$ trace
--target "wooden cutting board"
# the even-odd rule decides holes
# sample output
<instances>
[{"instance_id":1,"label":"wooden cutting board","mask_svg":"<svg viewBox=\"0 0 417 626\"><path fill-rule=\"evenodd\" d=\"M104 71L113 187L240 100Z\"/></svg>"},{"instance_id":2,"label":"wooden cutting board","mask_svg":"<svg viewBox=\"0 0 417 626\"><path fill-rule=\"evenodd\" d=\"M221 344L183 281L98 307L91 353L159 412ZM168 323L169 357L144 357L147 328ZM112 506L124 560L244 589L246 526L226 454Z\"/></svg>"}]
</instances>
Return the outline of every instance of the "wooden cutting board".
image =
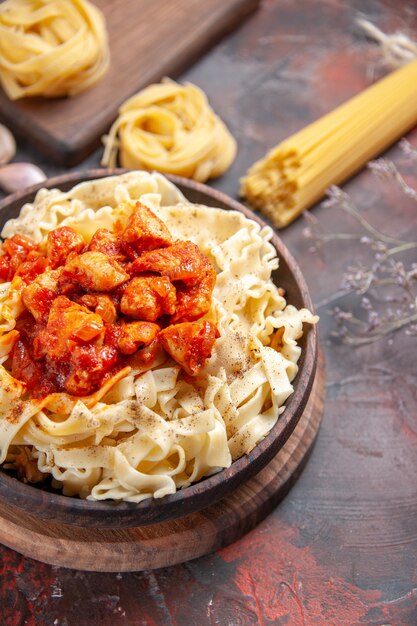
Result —
<instances>
[{"instance_id":1,"label":"wooden cutting board","mask_svg":"<svg viewBox=\"0 0 417 626\"><path fill-rule=\"evenodd\" d=\"M0 88L0 120L7 125L18 135L23 137L57 163L68 166L77 164L99 145L101 135L107 131L117 115L118 108L125 99L150 83L158 81L164 76L174 77L190 65L206 50L257 8L259 0L93 0L105 14L109 35L111 55L111 66L106 76L95 86L87 91L72 98L49 99L29 98L11 102Z\"/></svg>"}]
</instances>

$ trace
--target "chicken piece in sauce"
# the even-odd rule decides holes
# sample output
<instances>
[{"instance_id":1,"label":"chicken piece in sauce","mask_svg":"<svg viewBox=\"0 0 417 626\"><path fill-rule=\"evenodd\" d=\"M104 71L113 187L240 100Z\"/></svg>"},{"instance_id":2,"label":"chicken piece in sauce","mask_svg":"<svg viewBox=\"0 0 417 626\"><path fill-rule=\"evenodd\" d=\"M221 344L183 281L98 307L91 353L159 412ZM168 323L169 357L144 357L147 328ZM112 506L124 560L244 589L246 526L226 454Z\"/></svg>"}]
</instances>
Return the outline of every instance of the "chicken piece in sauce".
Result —
<instances>
[{"instance_id":1,"label":"chicken piece in sauce","mask_svg":"<svg viewBox=\"0 0 417 626\"><path fill-rule=\"evenodd\" d=\"M80 253L85 246L84 238L72 228L64 226L52 230L48 235L46 246L46 255L52 268L55 269L65 264L68 257L71 253Z\"/></svg>"},{"instance_id":2,"label":"chicken piece in sauce","mask_svg":"<svg viewBox=\"0 0 417 626\"><path fill-rule=\"evenodd\" d=\"M130 267L130 272L136 274L149 271L157 272L167 277L173 282L180 282L177 286L177 299L176 310L171 320L172 323L197 320L208 312L211 302L211 297L216 278L216 273L213 265L208 257L204 255L196 245L190 241L180 241L166 248L152 251L144 254L133 262Z\"/></svg>"},{"instance_id":3,"label":"chicken piece in sauce","mask_svg":"<svg viewBox=\"0 0 417 626\"><path fill-rule=\"evenodd\" d=\"M169 326L159 333L159 340L166 351L190 376L196 376L204 365L206 359L210 357L216 337L216 329L215 325L208 321L200 322L186 322Z\"/></svg>"},{"instance_id":4,"label":"chicken piece in sauce","mask_svg":"<svg viewBox=\"0 0 417 626\"><path fill-rule=\"evenodd\" d=\"M30 253L25 261L20 264L15 273L15 276L20 276L24 284L29 284L49 269L49 264L48 260L44 257L40 256L35 256L36 253Z\"/></svg>"},{"instance_id":5,"label":"chicken piece in sauce","mask_svg":"<svg viewBox=\"0 0 417 626\"><path fill-rule=\"evenodd\" d=\"M103 334L104 330L104 326L102 318L85 307L75 303L64 296L57 296L53 302L49 313L47 325L45 329L40 331L35 340L37 357L40 358L45 355L56 362L62 359L68 358L69 354L77 343L87 342L92 340Z\"/></svg>"},{"instance_id":6,"label":"chicken piece in sauce","mask_svg":"<svg viewBox=\"0 0 417 626\"><path fill-rule=\"evenodd\" d=\"M64 382L65 389L71 394L77 396L84 396L90 394L102 385L107 374L109 374L118 363L119 356L117 348L107 345L102 346L86 345L76 345L71 352L71 366L72 372Z\"/></svg>"},{"instance_id":7,"label":"chicken piece in sauce","mask_svg":"<svg viewBox=\"0 0 417 626\"><path fill-rule=\"evenodd\" d=\"M133 318L152 322L156 320L163 314L171 315L175 312L176 298L176 290L168 278L163 276L145 276L143 277L135 277L128 283L120 302L120 310L126 315Z\"/></svg>"},{"instance_id":8,"label":"chicken piece in sauce","mask_svg":"<svg viewBox=\"0 0 417 626\"><path fill-rule=\"evenodd\" d=\"M150 345L156 337L160 329L159 325L151 322L141 321L123 323L120 328L120 336L118 342L118 346L121 352L125 355L130 355L136 352L140 348Z\"/></svg>"},{"instance_id":9,"label":"chicken piece in sauce","mask_svg":"<svg viewBox=\"0 0 417 626\"><path fill-rule=\"evenodd\" d=\"M110 257L114 258L119 261L123 261L126 260L126 256L123 250L122 243L120 236L104 228L100 228L93 235L88 246L88 251L97 251L105 254Z\"/></svg>"},{"instance_id":10,"label":"chicken piece in sauce","mask_svg":"<svg viewBox=\"0 0 417 626\"><path fill-rule=\"evenodd\" d=\"M208 258L201 252L197 245L189 241L179 241L166 248L158 249L145 253L131 264L130 271L133 275L138 273L152 271L168 277L171 281L181 281L188 285L193 285L198 284L207 271L208 264L212 265Z\"/></svg>"},{"instance_id":11,"label":"chicken piece in sauce","mask_svg":"<svg viewBox=\"0 0 417 626\"><path fill-rule=\"evenodd\" d=\"M117 311L114 303L111 297L105 294L86 294L78 299L78 304L85 306L99 315L105 323L112 324L116 322L117 318Z\"/></svg>"},{"instance_id":12,"label":"chicken piece in sauce","mask_svg":"<svg viewBox=\"0 0 417 626\"><path fill-rule=\"evenodd\" d=\"M25 382L33 397L43 397L51 393L65 391L81 396L89 393L101 385L107 372L116 365L119 353L116 348L102 345L105 330L101 317L63 296L56 296L53 302L47 319L34 323L30 313L26 312L18 318L16 327L21 334L12 351L12 372L15 377Z\"/></svg>"},{"instance_id":13,"label":"chicken piece in sauce","mask_svg":"<svg viewBox=\"0 0 417 626\"><path fill-rule=\"evenodd\" d=\"M127 364L132 367L132 369L141 371L142 372L146 371L152 368L157 360L159 364L165 362L168 357L168 355L163 348L157 336L148 346L145 346L127 357Z\"/></svg>"},{"instance_id":14,"label":"chicken piece in sauce","mask_svg":"<svg viewBox=\"0 0 417 626\"><path fill-rule=\"evenodd\" d=\"M121 265L114 259L101 252L93 251L89 251L80 255L76 255L68 259L62 271L59 283L72 282L78 284L87 291L108 292L114 289L126 281L130 278Z\"/></svg>"},{"instance_id":15,"label":"chicken piece in sauce","mask_svg":"<svg viewBox=\"0 0 417 626\"><path fill-rule=\"evenodd\" d=\"M57 291L58 279L60 272L59 270L48 270L38 276L22 290L22 297L23 303L28 311L32 314L36 321L46 321L48 317L50 308L57 295Z\"/></svg>"},{"instance_id":16,"label":"chicken piece in sauce","mask_svg":"<svg viewBox=\"0 0 417 626\"><path fill-rule=\"evenodd\" d=\"M22 263L28 260L30 261L35 259L40 256L38 244L30 238L20 234L16 234L7 239L1 244L0 267L0 280L7 281L11 280Z\"/></svg>"},{"instance_id":17,"label":"chicken piece in sauce","mask_svg":"<svg viewBox=\"0 0 417 626\"><path fill-rule=\"evenodd\" d=\"M173 243L173 239L167 227L148 207L137 201L135 209L129 219L121 237L123 247L129 257L134 259L144 252L171 245Z\"/></svg>"},{"instance_id":18,"label":"chicken piece in sauce","mask_svg":"<svg viewBox=\"0 0 417 626\"><path fill-rule=\"evenodd\" d=\"M215 283L216 275L214 271L208 271L199 284L191 287L183 286L179 286L177 290L177 301L175 313L171 319L171 323L176 324L181 322L198 320L208 312L210 308L212 293Z\"/></svg>"}]
</instances>

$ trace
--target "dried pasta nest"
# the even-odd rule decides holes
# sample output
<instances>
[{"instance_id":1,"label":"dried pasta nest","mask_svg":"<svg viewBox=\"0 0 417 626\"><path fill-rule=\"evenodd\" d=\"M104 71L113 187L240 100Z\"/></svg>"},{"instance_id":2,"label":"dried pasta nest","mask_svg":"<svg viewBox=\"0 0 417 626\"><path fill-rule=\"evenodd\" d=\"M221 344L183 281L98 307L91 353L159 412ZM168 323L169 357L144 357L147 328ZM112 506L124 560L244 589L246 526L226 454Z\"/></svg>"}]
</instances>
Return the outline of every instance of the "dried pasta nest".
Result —
<instances>
[{"instance_id":1,"label":"dried pasta nest","mask_svg":"<svg viewBox=\"0 0 417 626\"><path fill-rule=\"evenodd\" d=\"M235 157L236 151L236 142L221 119L213 112L203 91L192 84L181 85L165 78L162 83L150 85L126 101L119 110L119 116L104 139L105 149L102 161L103 166L112 167L116 165L118 152L121 166L128 168L143 168L182 176L202 182L220 175L229 168Z\"/></svg>"},{"instance_id":2,"label":"dried pasta nest","mask_svg":"<svg viewBox=\"0 0 417 626\"><path fill-rule=\"evenodd\" d=\"M110 57L104 16L99 9L86 0L7 0L0 4L0 80L8 96L13 100L28 96L56 97L77 94L95 84L107 71Z\"/></svg>"}]
</instances>

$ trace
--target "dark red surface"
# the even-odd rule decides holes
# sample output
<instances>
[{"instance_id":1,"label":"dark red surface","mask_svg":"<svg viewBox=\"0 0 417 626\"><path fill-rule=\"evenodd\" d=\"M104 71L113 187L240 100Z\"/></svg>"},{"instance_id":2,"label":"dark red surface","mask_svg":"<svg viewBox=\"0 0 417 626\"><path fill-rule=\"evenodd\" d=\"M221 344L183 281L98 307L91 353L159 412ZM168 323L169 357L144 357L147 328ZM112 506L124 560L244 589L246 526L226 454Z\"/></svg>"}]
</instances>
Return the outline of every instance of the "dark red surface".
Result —
<instances>
[{"instance_id":1,"label":"dark red surface","mask_svg":"<svg viewBox=\"0 0 417 626\"><path fill-rule=\"evenodd\" d=\"M333 323L322 307L321 335L326 354L328 385L326 411L317 443L304 473L282 504L256 529L230 547L193 562L163 570L133 574L93 574L57 569L28 560L5 548L0 548L2 584L0 590L0 624L28 624L239 625L318 626L417 625L417 504L416 339L402 335L359 348L348 348L332 341ZM281 139L368 85L372 75L381 73L377 48L358 33L353 21L361 12L385 30L403 29L417 37L417 8L414 1L372 0L344 2L340 0L268 0L255 16L185 75L205 89L217 111L228 123L239 142L238 158L229 173L212 185L235 196L239 178L250 164ZM417 212L415 202L365 171L345 186L362 210L362 214L375 225L393 236L417 240ZM282 232L282 238L300 263L316 303L337 289L342 273L357 252L356 245L330 245L321 256L311 254L301 236L304 225L301 220ZM333 209L315 208L315 215L336 228L338 218ZM408 182L417 186L417 165L405 171ZM41 163L40 157L22 146L21 155ZM99 163L99 152L84 165L93 167ZM416 130L408 138L417 147ZM58 171L47 164L48 174ZM397 147L389 155L399 155Z\"/></svg>"}]
</instances>

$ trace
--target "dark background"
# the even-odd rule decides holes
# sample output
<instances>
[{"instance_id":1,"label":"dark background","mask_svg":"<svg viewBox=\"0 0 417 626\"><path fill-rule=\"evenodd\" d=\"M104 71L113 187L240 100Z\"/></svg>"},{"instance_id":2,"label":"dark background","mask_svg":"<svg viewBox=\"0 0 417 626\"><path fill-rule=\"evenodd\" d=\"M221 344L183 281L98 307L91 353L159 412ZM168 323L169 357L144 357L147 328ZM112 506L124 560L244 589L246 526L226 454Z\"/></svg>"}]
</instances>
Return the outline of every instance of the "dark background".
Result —
<instances>
[{"instance_id":1,"label":"dark background","mask_svg":"<svg viewBox=\"0 0 417 626\"><path fill-rule=\"evenodd\" d=\"M236 543L212 555L168 569L127 574L100 574L69 571L38 563L0 546L0 622L5 625L40 624L67 626L88 624L131 625L254 625L303 626L417 624L417 502L416 339L401 332L373 344L357 348L342 345L333 338L334 322L322 305L320 329L327 370L327 404L321 430L308 467L287 497L261 525ZM226 122L240 144L237 159L227 174L211 185L236 197L240 175L272 146L367 86L384 72L378 47L363 36L353 20L364 15L387 33L400 29L417 39L417 6L414 1L264 0L259 11L181 77L194 82L204 89L215 109ZM411 197L407 199L392 183L380 181L367 169L344 186L364 215L379 229L401 239L417 240L417 205ZM337 291L344 269L363 251L357 242L329 244L320 255L312 253L302 234L305 224L300 220L281 233L282 239L299 261L317 305ZM44 160L35 150L20 142L18 160L33 160L51 175L64 172ZM313 214L331 230L343 230L340 213L333 208L316 207ZM417 161L410 165L395 146L388 154L397 161L410 184L417 188ZM102 151L97 151L77 169L98 166ZM417 148L416 130L409 135L410 142Z\"/></svg>"}]
</instances>

